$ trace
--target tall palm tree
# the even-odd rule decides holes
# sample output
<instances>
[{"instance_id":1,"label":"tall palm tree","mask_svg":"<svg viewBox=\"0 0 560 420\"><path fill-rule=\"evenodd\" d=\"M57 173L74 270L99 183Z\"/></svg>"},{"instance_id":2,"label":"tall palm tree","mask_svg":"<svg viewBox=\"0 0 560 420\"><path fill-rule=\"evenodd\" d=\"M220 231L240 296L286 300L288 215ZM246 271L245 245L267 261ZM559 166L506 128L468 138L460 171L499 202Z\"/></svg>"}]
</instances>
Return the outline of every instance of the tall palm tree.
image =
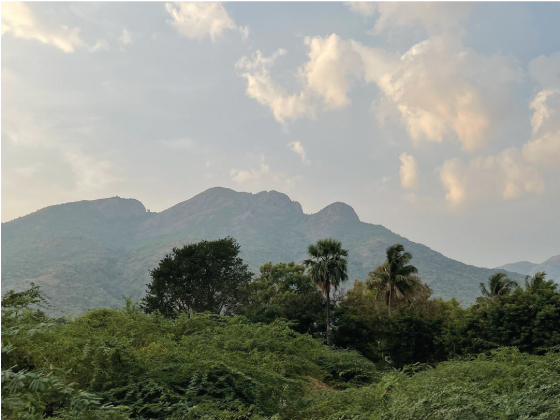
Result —
<instances>
[{"instance_id":1,"label":"tall palm tree","mask_svg":"<svg viewBox=\"0 0 560 420\"><path fill-rule=\"evenodd\" d=\"M336 291L341 282L348 279L347 270L347 262L348 252L342 248L341 242L331 239L318 240L316 244L309 245L308 250L309 259L304 260L304 265L308 268L311 279L316 286L325 294L327 305L327 346L331 345L330 306L330 298L331 288Z\"/></svg>"},{"instance_id":2,"label":"tall palm tree","mask_svg":"<svg viewBox=\"0 0 560 420\"><path fill-rule=\"evenodd\" d=\"M551 280L546 280L546 273L543 271L535 273L533 277L526 276L525 281L525 288L527 292L534 293L548 289L551 290L555 290L558 286Z\"/></svg>"},{"instance_id":3,"label":"tall palm tree","mask_svg":"<svg viewBox=\"0 0 560 420\"><path fill-rule=\"evenodd\" d=\"M429 287L421 281L419 277L414 274L418 273L417 267L409 264L413 256L409 253L404 251L404 246L400 244L396 244L386 249L386 261L369 274L371 281L369 281L369 286L377 287L380 292L385 294L385 301L387 305L389 317L391 314L391 303L395 300L407 299L410 303L416 297L428 297L431 293Z\"/></svg>"},{"instance_id":4,"label":"tall palm tree","mask_svg":"<svg viewBox=\"0 0 560 420\"><path fill-rule=\"evenodd\" d=\"M488 305L492 302L500 299L500 297L509 294L519 286L515 281L510 280L505 273L493 273L488 280L488 288L482 281L480 285L482 296L477 299L477 304Z\"/></svg>"}]
</instances>

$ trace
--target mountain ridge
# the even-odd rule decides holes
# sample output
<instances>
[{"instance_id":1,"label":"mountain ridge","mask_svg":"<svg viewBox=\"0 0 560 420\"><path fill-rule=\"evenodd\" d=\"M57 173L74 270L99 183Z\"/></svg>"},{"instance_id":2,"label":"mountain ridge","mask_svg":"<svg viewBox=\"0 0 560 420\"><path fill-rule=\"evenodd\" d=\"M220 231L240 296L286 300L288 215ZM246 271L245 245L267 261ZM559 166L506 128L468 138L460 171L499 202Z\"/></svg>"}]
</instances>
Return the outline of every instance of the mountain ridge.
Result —
<instances>
[{"instance_id":1,"label":"mountain ridge","mask_svg":"<svg viewBox=\"0 0 560 420\"><path fill-rule=\"evenodd\" d=\"M544 272L547 274L547 278L560 282L560 254L549 258L541 263L533 263L526 261L522 261L514 263L509 263L496 268L501 269L517 272L521 274L533 276L536 272Z\"/></svg>"},{"instance_id":2,"label":"mountain ridge","mask_svg":"<svg viewBox=\"0 0 560 420\"><path fill-rule=\"evenodd\" d=\"M412 263L419 268L420 276L433 288L435 297L457 298L465 304L472 303L478 294L479 283L497 270L471 266L446 257L441 253L399 235L380 225L361 222L353 207L336 201L314 214L305 214L300 204L279 191L264 191L254 194L216 186L158 213L148 212L139 200L116 197L51 206L2 225L2 283L5 289L22 289L31 281L42 285L54 301L66 302L68 309L75 312L102 306L121 306L121 294L137 299L142 296L150 279L149 272L174 247L204 239L211 240L232 236L239 242L244 259L255 273L266 262L300 262L305 259L308 245L326 237L337 238L349 251L349 280L344 287L351 287L352 279L367 279L367 274L384 261L386 247L401 242L414 256ZM524 277L511 272L513 280L520 280Z\"/></svg>"}]
</instances>

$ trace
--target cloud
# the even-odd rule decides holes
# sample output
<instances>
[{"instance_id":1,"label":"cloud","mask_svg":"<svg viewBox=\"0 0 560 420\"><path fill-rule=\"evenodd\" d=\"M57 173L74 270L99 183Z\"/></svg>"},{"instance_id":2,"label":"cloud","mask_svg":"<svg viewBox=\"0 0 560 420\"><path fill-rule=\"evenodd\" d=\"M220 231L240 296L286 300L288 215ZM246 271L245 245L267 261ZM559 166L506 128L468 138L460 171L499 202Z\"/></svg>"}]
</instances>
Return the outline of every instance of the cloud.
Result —
<instances>
[{"instance_id":1,"label":"cloud","mask_svg":"<svg viewBox=\"0 0 560 420\"><path fill-rule=\"evenodd\" d=\"M521 80L522 72L516 63L500 55L486 56L464 47L457 41L449 37L434 37L413 46L397 60L385 51L354 43L354 47L361 55L365 64L365 77L368 82L375 82L384 94L382 105L393 109L397 112L411 139L416 142L426 141L439 143L452 138L458 139L464 150L471 152L482 148L495 136L498 123L506 117L511 86ZM388 109L381 109L379 114L384 115L390 113Z\"/></svg>"},{"instance_id":2,"label":"cloud","mask_svg":"<svg viewBox=\"0 0 560 420\"><path fill-rule=\"evenodd\" d=\"M170 23L180 34L190 39L203 39L207 37L214 41L222 35L226 30L232 30L240 32L244 40L248 35L248 27L238 27L220 2L170 2L165 4L166 11L171 15L172 19Z\"/></svg>"},{"instance_id":3,"label":"cloud","mask_svg":"<svg viewBox=\"0 0 560 420\"><path fill-rule=\"evenodd\" d=\"M500 125L507 115L510 104L509 98L512 86L521 81L523 72L514 60L500 55L486 56L465 47L454 37L434 37L414 45L405 53L400 55L378 48L371 48L353 40L345 41L335 34L325 37L306 38L305 43L309 49L307 62L299 68L300 89L298 93L288 94L271 78L270 69L277 57L285 55L286 51L281 49L269 57L263 57L259 50L249 59L245 57L238 61L237 67L246 70L242 75L248 82L247 95L270 108L276 120L283 124L290 120L307 117L314 118L319 108L330 110L344 107L350 104L349 94L355 83L375 83L382 92L378 114L380 122L388 115L397 115L412 140L417 143L424 141L440 143L444 141L458 140L466 151L473 152L482 148L497 134Z\"/></svg>"},{"instance_id":4,"label":"cloud","mask_svg":"<svg viewBox=\"0 0 560 420\"><path fill-rule=\"evenodd\" d=\"M306 153L303 146L300 141L296 141L288 144L288 145L293 152L300 156L301 159L303 163L307 163L311 162L306 158Z\"/></svg>"},{"instance_id":5,"label":"cloud","mask_svg":"<svg viewBox=\"0 0 560 420\"><path fill-rule=\"evenodd\" d=\"M258 169L242 170L232 169L230 172L230 177L235 183L244 184L249 188L261 190L262 189L290 189L295 186L297 182L301 181L301 177L297 176L293 177L289 177L285 174L280 172L275 172L270 169L269 165L265 163L265 157L261 156L260 164Z\"/></svg>"},{"instance_id":6,"label":"cloud","mask_svg":"<svg viewBox=\"0 0 560 420\"><path fill-rule=\"evenodd\" d=\"M351 1L349 2L344 2L344 6L345 5L353 12L360 14L364 16L371 16L376 13L377 9L377 5L373 2L363 1Z\"/></svg>"},{"instance_id":7,"label":"cloud","mask_svg":"<svg viewBox=\"0 0 560 420\"><path fill-rule=\"evenodd\" d=\"M494 156L483 156L475 158L466 163L459 159L446 160L440 170L440 178L446 192L445 198L450 204L455 205L476 201L502 199L512 199L521 197L528 194L542 194L545 189L544 181L538 170L528 163L517 149L509 148Z\"/></svg>"},{"instance_id":8,"label":"cloud","mask_svg":"<svg viewBox=\"0 0 560 420\"><path fill-rule=\"evenodd\" d=\"M536 165L548 166L552 169L559 169L560 155L560 51L547 57L543 55L532 60L529 64L529 73L538 84L540 89L530 104L530 109L534 111L531 119L532 137L523 147L522 152L526 159Z\"/></svg>"},{"instance_id":9,"label":"cloud","mask_svg":"<svg viewBox=\"0 0 560 420\"><path fill-rule=\"evenodd\" d=\"M122 33L118 40L121 47L122 48L123 48L133 43L133 37L131 33L126 29L123 29Z\"/></svg>"},{"instance_id":10,"label":"cloud","mask_svg":"<svg viewBox=\"0 0 560 420\"><path fill-rule=\"evenodd\" d=\"M469 201L496 199L514 199L527 195L542 194L545 190L544 171L546 167L558 171L560 158L560 89L547 89L538 91L530 105L533 113L531 118L532 136L521 148L508 148L495 155L477 157L466 163L458 159L446 160L440 170L440 178L446 192L446 200L455 206Z\"/></svg>"},{"instance_id":11,"label":"cloud","mask_svg":"<svg viewBox=\"0 0 560 420\"><path fill-rule=\"evenodd\" d=\"M16 38L33 39L38 41L44 44L53 46L61 50L66 53L72 53L76 48L83 47L84 43L80 37L80 28L69 28L64 25L52 25L39 21L28 5L22 2L2 2L1 35L10 34Z\"/></svg>"},{"instance_id":12,"label":"cloud","mask_svg":"<svg viewBox=\"0 0 560 420\"><path fill-rule=\"evenodd\" d=\"M530 107L534 112L531 121L533 135L530 141L525 144L522 149L523 155L528 161L553 168L560 168L560 88L548 89L538 92L533 101L531 102Z\"/></svg>"},{"instance_id":13,"label":"cloud","mask_svg":"<svg viewBox=\"0 0 560 420\"><path fill-rule=\"evenodd\" d=\"M359 77L362 72L362 61L360 56L354 51L350 42L342 39L334 33L327 37L305 37L305 43L309 48L309 60L299 72L306 82L306 87L321 97L326 109L342 108L350 103L347 94L351 86L351 79Z\"/></svg>"},{"instance_id":14,"label":"cloud","mask_svg":"<svg viewBox=\"0 0 560 420\"><path fill-rule=\"evenodd\" d=\"M414 189L417 187L418 179L418 169L416 161L413 156L404 153L399 156L401 163L399 174L400 174L401 186L406 189Z\"/></svg>"},{"instance_id":15,"label":"cloud","mask_svg":"<svg viewBox=\"0 0 560 420\"><path fill-rule=\"evenodd\" d=\"M92 52L105 51L109 51L111 48L109 43L104 39L98 39L94 45L88 48L89 51Z\"/></svg>"},{"instance_id":16,"label":"cloud","mask_svg":"<svg viewBox=\"0 0 560 420\"><path fill-rule=\"evenodd\" d=\"M343 107L350 103L347 93L351 87L353 79L359 77L361 70L361 58L352 48L351 43L341 39L336 33L326 37L309 37L305 39L305 44L309 47L308 60L298 71L301 87L298 93L288 94L283 88L273 81L270 75L270 69L277 58L286 55L286 50L280 49L268 57L264 57L260 51L256 51L251 58L243 57L235 64L237 68L246 71L241 74L247 81L247 89L246 94L266 106L270 108L275 118L279 123L284 124L288 120L294 120L305 117L314 118L318 108L322 107L326 110Z\"/></svg>"},{"instance_id":17,"label":"cloud","mask_svg":"<svg viewBox=\"0 0 560 420\"><path fill-rule=\"evenodd\" d=\"M272 112L274 117L279 123L283 124L288 120L294 120L306 116L313 118L315 114L313 107L307 95L303 92L296 94L289 94L272 80L269 69L277 58L286 55L285 49L280 49L268 57L264 57L260 51L256 51L251 58L243 57L235 64L236 68L245 71L240 75L247 80L247 84L246 95L256 100L262 105L269 107Z\"/></svg>"}]
</instances>

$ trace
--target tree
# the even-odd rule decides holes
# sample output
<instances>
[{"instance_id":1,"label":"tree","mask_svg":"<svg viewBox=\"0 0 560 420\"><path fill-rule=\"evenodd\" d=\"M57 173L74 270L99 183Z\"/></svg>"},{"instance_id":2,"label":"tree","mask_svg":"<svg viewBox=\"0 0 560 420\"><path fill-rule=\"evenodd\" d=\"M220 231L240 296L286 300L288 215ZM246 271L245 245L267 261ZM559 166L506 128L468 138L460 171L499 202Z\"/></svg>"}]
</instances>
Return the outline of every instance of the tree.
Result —
<instances>
[{"instance_id":1,"label":"tree","mask_svg":"<svg viewBox=\"0 0 560 420\"><path fill-rule=\"evenodd\" d=\"M391 314L391 305L394 300L406 300L410 303L416 298L427 298L431 293L429 287L421 281L419 277L414 275L419 272L416 267L409 264L412 257L410 253L404 251L404 246L400 244L396 244L386 249L386 262L378 267L373 271L369 273L370 279L367 284L371 288L377 288L380 293L384 293L389 315Z\"/></svg>"},{"instance_id":2,"label":"tree","mask_svg":"<svg viewBox=\"0 0 560 420\"><path fill-rule=\"evenodd\" d=\"M324 326L324 319L322 315L325 304L324 299L321 293L312 282L310 276L304 273L306 266L294 262L273 264L269 262L260 268L260 277L248 285L247 289L248 295L248 303L243 309L242 313L254 322L270 323L277 318L284 318L294 322L291 326L296 332L312 334Z\"/></svg>"},{"instance_id":3,"label":"tree","mask_svg":"<svg viewBox=\"0 0 560 420\"><path fill-rule=\"evenodd\" d=\"M526 276L525 281L525 288L527 292L533 293L537 293L541 292L545 290L549 290L553 291L556 290L557 286L552 280L546 280L546 273L543 271L535 273L533 277Z\"/></svg>"},{"instance_id":4,"label":"tree","mask_svg":"<svg viewBox=\"0 0 560 420\"><path fill-rule=\"evenodd\" d=\"M310 258L305 260L304 264L308 269L312 282L326 295L327 325L326 333L327 339L327 346L331 345L330 305L330 297L331 289L336 291L341 282L348 279L347 270L347 262L348 252L342 248L341 242L331 239L324 239L318 241L308 247L308 254Z\"/></svg>"},{"instance_id":5,"label":"tree","mask_svg":"<svg viewBox=\"0 0 560 420\"><path fill-rule=\"evenodd\" d=\"M141 304L142 309L148 313L158 311L166 317L175 317L178 312L209 312L228 315L233 314L242 303L244 295L244 289L252 278L252 274L239 256L240 248L234 238L229 237L214 241L202 241L198 243L186 245L182 248L176 248L161 261L158 267L150 271L152 283L148 285L147 293Z\"/></svg>"},{"instance_id":6,"label":"tree","mask_svg":"<svg viewBox=\"0 0 560 420\"><path fill-rule=\"evenodd\" d=\"M492 302L500 299L501 296L510 294L519 285L514 281L510 280L505 273L498 272L491 275L488 280L488 288L482 281L480 285L482 296L476 299L477 306L488 305Z\"/></svg>"}]
</instances>

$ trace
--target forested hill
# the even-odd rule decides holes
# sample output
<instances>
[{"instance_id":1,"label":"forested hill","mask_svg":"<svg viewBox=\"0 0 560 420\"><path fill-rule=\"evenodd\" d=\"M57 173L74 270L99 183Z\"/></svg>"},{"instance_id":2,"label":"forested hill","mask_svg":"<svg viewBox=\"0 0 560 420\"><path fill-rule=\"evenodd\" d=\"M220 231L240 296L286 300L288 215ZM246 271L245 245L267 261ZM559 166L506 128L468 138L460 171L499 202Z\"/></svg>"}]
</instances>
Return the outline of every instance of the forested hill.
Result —
<instances>
[{"instance_id":1,"label":"forested hill","mask_svg":"<svg viewBox=\"0 0 560 420\"><path fill-rule=\"evenodd\" d=\"M52 206L9 222L2 224L2 292L12 289L24 290L31 281L41 286L56 307L71 313L99 307L121 307L123 295L136 299L142 296L150 279L148 270L155 267L172 247L203 239L211 240L231 236L240 243L243 257L255 273L266 262L300 262L305 258L307 246L319 239L330 237L338 239L349 252L349 287L354 279L365 279L369 272L384 261L386 248L398 242L414 255L413 264L418 267L421 278L432 287L435 295L447 298L456 297L464 304L472 303L479 294L479 283L484 281L495 271L464 264L396 234L380 225L361 222L354 210L344 203L335 203L312 215L304 214L300 205L284 194L274 191L250 194L217 187L208 190L160 213L149 213L138 200L117 197ZM521 281L522 276L511 273L510 278Z\"/></svg>"}]
</instances>

